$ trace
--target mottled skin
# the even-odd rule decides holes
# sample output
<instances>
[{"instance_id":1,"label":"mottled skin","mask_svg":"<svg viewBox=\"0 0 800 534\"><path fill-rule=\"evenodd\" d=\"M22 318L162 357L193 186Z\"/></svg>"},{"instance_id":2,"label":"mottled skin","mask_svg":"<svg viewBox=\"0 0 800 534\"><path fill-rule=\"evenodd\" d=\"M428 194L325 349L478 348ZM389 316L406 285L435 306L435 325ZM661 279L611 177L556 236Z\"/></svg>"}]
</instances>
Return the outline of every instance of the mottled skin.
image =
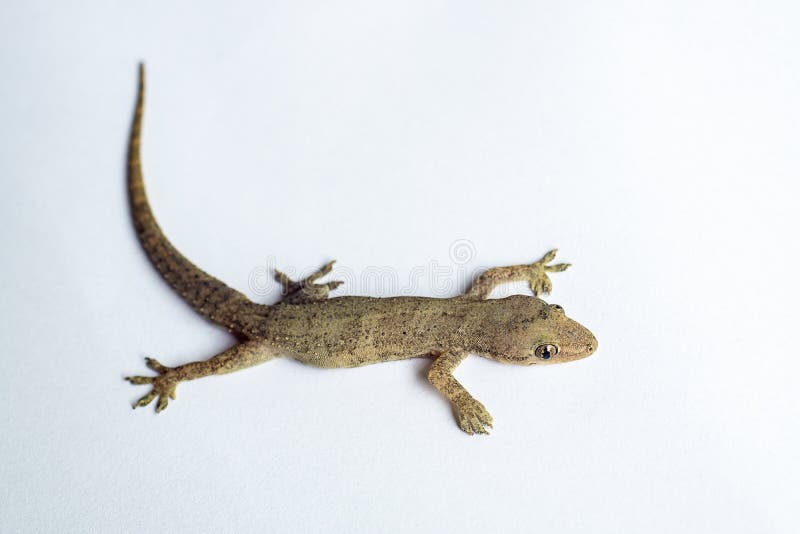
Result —
<instances>
[{"instance_id":1,"label":"mottled skin","mask_svg":"<svg viewBox=\"0 0 800 534\"><path fill-rule=\"evenodd\" d=\"M353 296L328 299L328 292L339 286L340 282L316 283L332 269L332 262L299 283L276 271L276 280L283 286L283 301L271 306L257 304L195 266L168 242L151 212L144 189L140 156L140 143L144 96L144 68L140 65L138 95L129 143L128 166L128 186L134 226L145 253L164 278L195 311L236 335L238 344L207 360L169 368L148 357L145 363L158 375L126 377L133 384L151 384L151 391L134 404L134 409L157 399L156 412L167 408L169 398L174 399L177 383L217 374L224 374L259 364L282 355L310 365L329 368L350 367L417 357L433 358L428 374L429 381L452 403L460 428L469 434L486 433L493 421L489 413L453 376L454 369L469 353L505 363L525 365L566 362L589 356L598 345L590 331L565 316L563 309L536 297L551 290L547 271L564 271L568 264L548 265L556 256L553 250L533 264L493 268L479 276L465 295L446 299L415 297L374 298ZM486 299L495 286L512 281L527 281L535 296L517 295L501 299Z\"/></svg>"}]
</instances>

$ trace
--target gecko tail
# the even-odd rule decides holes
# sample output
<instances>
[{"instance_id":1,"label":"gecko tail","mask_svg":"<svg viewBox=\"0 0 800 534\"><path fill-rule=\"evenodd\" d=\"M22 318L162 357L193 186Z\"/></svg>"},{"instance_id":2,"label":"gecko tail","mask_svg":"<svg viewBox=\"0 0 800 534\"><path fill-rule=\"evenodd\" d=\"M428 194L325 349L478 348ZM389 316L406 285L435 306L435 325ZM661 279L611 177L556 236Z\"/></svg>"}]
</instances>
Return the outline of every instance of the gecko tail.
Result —
<instances>
[{"instance_id":1,"label":"gecko tail","mask_svg":"<svg viewBox=\"0 0 800 534\"><path fill-rule=\"evenodd\" d=\"M129 141L127 161L127 178L130 206L134 228L141 245L152 264L172 288L196 311L211 321L237 333L246 331L249 320L263 306L252 302L246 296L205 272L188 260L169 242L156 221L149 204L144 185L140 152L141 136L145 91L145 63L139 63L137 97Z\"/></svg>"}]
</instances>

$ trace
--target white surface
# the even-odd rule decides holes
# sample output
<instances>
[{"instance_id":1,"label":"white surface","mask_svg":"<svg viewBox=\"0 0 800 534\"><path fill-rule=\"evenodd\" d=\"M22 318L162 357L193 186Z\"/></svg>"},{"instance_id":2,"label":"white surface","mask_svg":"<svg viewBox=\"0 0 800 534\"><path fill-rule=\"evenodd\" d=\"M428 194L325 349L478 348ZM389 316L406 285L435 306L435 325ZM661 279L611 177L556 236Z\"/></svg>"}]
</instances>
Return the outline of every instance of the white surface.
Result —
<instances>
[{"instance_id":1,"label":"white surface","mask_svg":"<svg viewBox=\"0 0 800 534\"><path fill-rule=\"evenodd\" d=\"M281 2L84 2L81 7L54 2L9 3L0 17L0 137L3 367L0 376L0 529L4 532L400 532L798 532L800 453L798 385L798 140L800 136L800 10L794 2L719 2ZM155 211L171 240L198 265L262 302L275 299L258 275L269 266L306 270L334 257L349 283L341 294L455 295L481 267L532 260L554 245L574 269L555 276L553 300L597 334L601 349L586 361L547 368L517 368L471 358L456 374L496 417L492 437L467 437L457 429L447 404L424 380L425 361L409 361L352 370L317 370L284 359L232 375L183 384L166 414L130 409L129 403L147 390L122 382L122 375L145 372L142 356L152 353L168 365L209 357L232 340L194 314L160 280L135 242L124 197L124 154L139 59L147 60L150 89L144 136L145 176ZM468 247L466 262L450 252L455 242Z\"/></svg>"}]
</instances>

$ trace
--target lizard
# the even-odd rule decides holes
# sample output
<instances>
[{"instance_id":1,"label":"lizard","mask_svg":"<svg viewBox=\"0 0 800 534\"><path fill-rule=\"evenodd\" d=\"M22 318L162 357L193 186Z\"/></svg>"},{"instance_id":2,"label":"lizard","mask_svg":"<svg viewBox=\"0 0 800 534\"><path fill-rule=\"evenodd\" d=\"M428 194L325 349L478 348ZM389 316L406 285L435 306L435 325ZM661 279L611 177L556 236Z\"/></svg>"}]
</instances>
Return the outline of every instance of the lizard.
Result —
<instances>
[{"instance_id":1,"label":"lizard","mask_svg":"<svg viewBox=\"0 0 800 534\"><path fill-rule=\"evenodd\" d=\"M489 412L452 374L469 353L503 363L527 366L568 362L587 357L597 349L597 340L588 329L566 316L562 306L547 303L538 296L549 294L552 286L548 273L564 271L570 264L552 264L557 250L546 253L539 261L527 264L490 268L478 276L464 294L449 298L411 296L383 297L353 296L329 297L329 293L341 285L339 281L319 282L333 269L332 261L298 282L276 269L275 278L282 286L282 300L271 305L257 303L194 265L171 244L157 224L145 192L140 151L145 91L145 66L140 63L135 109L128 142L127 169L128 196L135 234L152 265L191 308L212 322L232 332L238 343L209 359L168 368L153 358L145 358L146 366L157 375L124 377L133 385L150 385L150 391L133 403L133 408L146 406L156 399L155 412L162 412L175 397L178 383L209 376L230 373L283 356L320 368L347 368L411 358L431 358L427 379L451 403L458 426L467 434L487 434L494 422ZM503 298L487 298L497 285L518 281L527 282L533 295L514 295Z\"/></svg>"}]
</instances>

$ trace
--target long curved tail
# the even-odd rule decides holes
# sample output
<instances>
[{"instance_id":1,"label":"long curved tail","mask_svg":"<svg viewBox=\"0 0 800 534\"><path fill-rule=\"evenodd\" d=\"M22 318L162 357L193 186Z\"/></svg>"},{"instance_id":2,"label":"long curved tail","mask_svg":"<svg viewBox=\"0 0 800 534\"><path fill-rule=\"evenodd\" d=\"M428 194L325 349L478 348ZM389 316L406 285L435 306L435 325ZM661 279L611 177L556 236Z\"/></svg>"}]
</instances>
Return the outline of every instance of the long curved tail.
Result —
<instances>
[{"instance_id":1,"label":"long curved tail","mask_svg":"<svg viewBox=\"0 0 800 534\"><path fill-rule=\"evenodd\" d=\"M241 293L201 270L176 250L163 233L153 215L145 191L141 166L140 149L145 86L144 65L140 63L137 101L129 140L128 161L128 183L130 204L134 226L141 245L152 263L165 279L193 309L210 320L241 335L247 328L248 322L261 306L251 301Z\"/></svg>"}]
</instances>

